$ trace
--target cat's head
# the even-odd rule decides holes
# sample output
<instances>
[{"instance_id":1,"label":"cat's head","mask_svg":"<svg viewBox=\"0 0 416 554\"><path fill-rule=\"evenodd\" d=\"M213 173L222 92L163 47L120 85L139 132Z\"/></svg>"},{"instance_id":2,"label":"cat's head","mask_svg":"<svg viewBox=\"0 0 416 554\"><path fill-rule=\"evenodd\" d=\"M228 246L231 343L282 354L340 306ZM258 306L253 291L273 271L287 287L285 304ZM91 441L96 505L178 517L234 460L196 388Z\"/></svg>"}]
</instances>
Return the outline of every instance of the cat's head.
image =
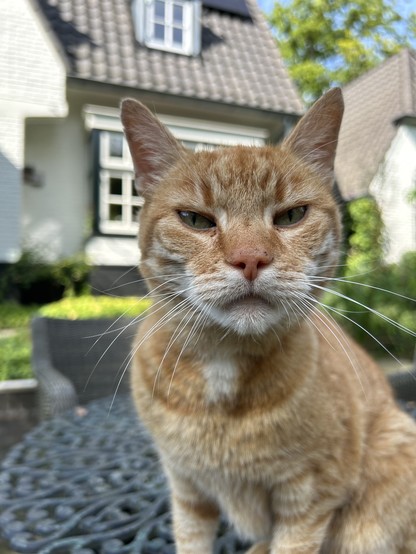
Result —
<instances>
[{"instance_id":1,"label":"cat's head","mask_svg":"<svg viewBox=\"0 0 416 554\"><path fill-rule=\"evenodd\" d=\"M193 310L209 323L214 323L242 335L266 333L270 328L293 323L312 308L317 289L312 285L324 282L326 276L332 274L337 263L340 234L340 216L332 193L334 160L343 107L341 90L333 89L320 99L301 120L282 145L258 147L237 146L208 151L192 152L185 149L146 107L130 98L122 102L122 120L135 167L137 187L146 200L140 218L141 271L156 294L162 292L183 303L183 314Z\"/></svg>"}]
</instances>

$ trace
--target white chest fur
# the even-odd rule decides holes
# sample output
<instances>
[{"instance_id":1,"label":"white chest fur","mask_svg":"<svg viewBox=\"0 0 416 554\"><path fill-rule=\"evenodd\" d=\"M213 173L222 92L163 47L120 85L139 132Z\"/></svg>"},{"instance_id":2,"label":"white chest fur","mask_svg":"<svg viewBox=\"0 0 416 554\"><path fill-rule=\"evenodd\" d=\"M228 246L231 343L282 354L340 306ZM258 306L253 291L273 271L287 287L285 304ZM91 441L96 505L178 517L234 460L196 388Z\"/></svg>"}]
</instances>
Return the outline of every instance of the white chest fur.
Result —
<instances>
[{"instance_id":1,"label":"white chest fur","mask_svg":"<svg viewBox=\"0 0 416 554\"><path fill-rule=\"evenodd\" d=\"M238 368L236 362L231 358L215 356L206 362L203 368L204 377L205 377L207 385L207 397L208 401L214 403L226 399L232 399L237 392L238 380Z\"/></svg>"}]
</instances>

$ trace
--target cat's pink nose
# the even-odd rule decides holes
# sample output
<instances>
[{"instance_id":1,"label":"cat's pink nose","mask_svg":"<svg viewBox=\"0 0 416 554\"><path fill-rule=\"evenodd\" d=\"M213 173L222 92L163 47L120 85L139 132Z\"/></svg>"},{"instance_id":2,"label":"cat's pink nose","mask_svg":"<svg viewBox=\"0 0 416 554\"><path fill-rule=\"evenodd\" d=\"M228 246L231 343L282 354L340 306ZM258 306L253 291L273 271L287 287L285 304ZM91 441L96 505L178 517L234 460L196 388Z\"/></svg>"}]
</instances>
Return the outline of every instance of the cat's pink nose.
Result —
<instances>
[{"instance_id":1,"label":"cat's pink nose","mask_svg":"<svg viewBox=\"0 0 416 554\"><path fill-rule=\"evenodd\" d=\"M238 249L231 253L227 260L227 262L231 265L241 269L246 279L253 282L258 276L259 269L268 265L272 262L273 258L266 250L258 249L260 250L248 248L246 249Z\"/></svg>"}]
</instances>

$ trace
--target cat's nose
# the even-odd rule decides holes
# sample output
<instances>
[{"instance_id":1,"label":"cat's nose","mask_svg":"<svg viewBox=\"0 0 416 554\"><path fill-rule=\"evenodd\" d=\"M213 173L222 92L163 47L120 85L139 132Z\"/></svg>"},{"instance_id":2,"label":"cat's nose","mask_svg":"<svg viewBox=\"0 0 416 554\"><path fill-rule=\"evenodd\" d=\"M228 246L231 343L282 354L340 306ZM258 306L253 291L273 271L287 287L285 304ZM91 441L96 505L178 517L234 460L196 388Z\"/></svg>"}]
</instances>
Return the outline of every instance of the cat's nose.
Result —
<instances>
[{"instance_id":1,"label":"cat's nose","mask_svg":"<svg viewBox=\"0 0 416 554\"><path fill-rule=\"evenodd\" d=\"M227 260L228 263L233 266L241 269L246 279L253 282L257 277L260 269L268 265L272 262L273 258L268 252L262 249L256 249L249 248L245 249L237 249L230 254Z\"/></svg>"}]
</instances>

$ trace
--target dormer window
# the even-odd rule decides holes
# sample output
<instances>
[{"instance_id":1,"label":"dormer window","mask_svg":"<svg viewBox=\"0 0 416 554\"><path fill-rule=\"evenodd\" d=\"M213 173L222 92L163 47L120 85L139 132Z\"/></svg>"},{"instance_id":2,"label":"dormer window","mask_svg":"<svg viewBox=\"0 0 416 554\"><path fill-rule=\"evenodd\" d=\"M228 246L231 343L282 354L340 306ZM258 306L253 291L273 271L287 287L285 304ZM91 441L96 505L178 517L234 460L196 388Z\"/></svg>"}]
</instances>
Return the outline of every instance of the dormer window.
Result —
<instances>
[{"instance_id":1,"label":"dormer window","mask_svg":"<svg viewBox=\"0 0 416 554\"><path fill-rule=\"evenodd\" d=\"M200 26L201 0L133 0L133 10L136 36L139 42L151 48L188 55L198 55L200 50Z\"/></svg>"}]
</instances>

